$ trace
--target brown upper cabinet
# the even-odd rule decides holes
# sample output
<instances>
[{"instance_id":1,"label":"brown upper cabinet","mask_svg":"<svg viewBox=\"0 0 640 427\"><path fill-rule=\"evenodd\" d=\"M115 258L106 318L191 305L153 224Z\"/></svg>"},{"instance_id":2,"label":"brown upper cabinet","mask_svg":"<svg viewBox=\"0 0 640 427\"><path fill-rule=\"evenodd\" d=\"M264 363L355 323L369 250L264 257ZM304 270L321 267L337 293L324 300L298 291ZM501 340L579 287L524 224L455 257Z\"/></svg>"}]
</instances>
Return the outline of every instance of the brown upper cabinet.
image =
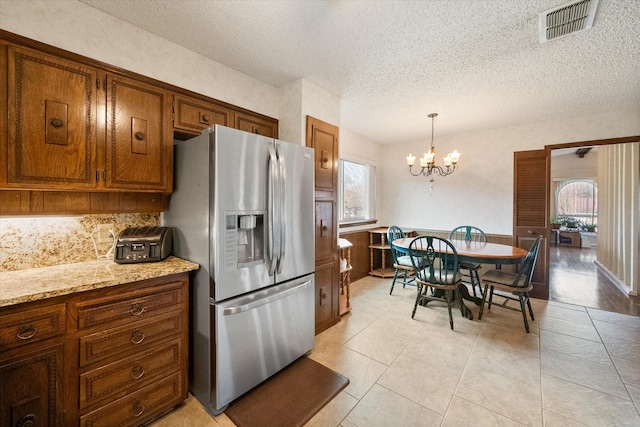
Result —
<instances>
[{"instance_id":1,"label":"brown upper cabinet","mask_svg":"<svg viewBox=\"0 0 640 427\"><path fill-rule=\"evenodd\" d=\"M174 107L174 128L176 133L183 134L184 139L199 135L203 129L210 127L217 124L230 127L233 127L234 119L233 111L227 107L193 97L188 97L176 94L174 97L173 109Z\"/></svg>"},{"instance_id":2,"label":"brown upper cabinet","mask_svg":"<svg viewBox=\"0 0 640 427\"><path fill-rule=\"evenodd\" d=\"M278 138L278 123L273 121L273 120L249 113L237 111L235 114L235 128L248 132L262 135L264 136Z\"/></svg>"},{"instance_id":3,"label":"brown upper cabinet","mask_svg":"<svg viewBox=\"0 0 640 427\"><path fill-rule=\"evenodd\" d=\"M7 46L8 121L7 156L1 166L0 185L5 188L100 191L149 191L170 193L172 189L172 154L173 134L170 117L171 107L171 94L166 90L82 64L17 46Z\"/></svg>"}]
</instances>

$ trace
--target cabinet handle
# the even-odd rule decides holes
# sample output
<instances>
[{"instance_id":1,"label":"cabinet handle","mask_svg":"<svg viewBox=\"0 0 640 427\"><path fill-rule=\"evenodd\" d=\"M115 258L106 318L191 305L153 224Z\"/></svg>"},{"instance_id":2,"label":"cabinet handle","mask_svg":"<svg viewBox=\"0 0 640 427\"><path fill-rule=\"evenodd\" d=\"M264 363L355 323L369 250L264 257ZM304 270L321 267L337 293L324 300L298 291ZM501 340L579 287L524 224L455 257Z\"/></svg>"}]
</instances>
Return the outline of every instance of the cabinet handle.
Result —
<instances>
[{"instance_id":1,"label":"cabinet handle","mask_svg":"<svg viewBox=\"0 0 640 427\"><path fill-rule=\"evenodd\" d=\"M131 342L134 344L139 344L144 340L145 336L143 333L137 330L132 334Z\"/></svg>"},{"instance_id":2,"label":"cabinet handle","mask_svg":"<svg viewBox=\"0 0 640 427\"><path fill-rule=\"evenodd\" d=\"M132 378L136 379L136 380L141 378L145 373L144 369L140 366L135 366L132 370Z\"/></svg>"},{"instance_id":3,"label":"cabinet handle","mask_svg":"<svg viewBox=\"0 0 640 427\"><path fill-rule=\"evenodd\" d=\"M15 427L32 427L36 425L37 419L36 415L34 414L28 414L16 421Z\"/></svg>"},{"instance_id":4,"label":"cabinet handle","mask_svg":"<svg viewBox=\"0 0 640 427\"><path fill-rule=\"evenodd\" d=\"M209 117L207 115L203 115L202 118L202 122L205 123L209 123Z\"/></svg>"},{"instance_id":5,"label":"cabinet handle","mask_svg":"<svg viewBox=\"0 0 640 427\"><path fill-rule=\"evenodd\" d=\"M31 338L37 334L38 330L36 327L31 324L20 327L16 337L22 340L27 340Z\"/></svg>"},{"instance_id":6,"label":"cabinet handle","mask_svg":"<svg viewBox=\"0 0 640 427\"><path fill-rule=\"evenodd\" d=\"M137 403L133 408L132 414L134 417L138 417L141 415L142 415L146 408L145 407L145 406L139 403Z\"/></svg>"},{"instance_id":7,"label":"cabinet handle","mask_svg":"<svg viewBox=\"0 0 640 427\"><path fill-rule=\"evenodd\" d=\"M133 305L131 310L130 311L131 314L135 316L138 316L145 312L146 310L142 303L137 303Z\"/></svg>"},{"instance_id":8,"label":"cabinet handle","mask_svg":"<svg viewBox=\"0 0 640 427\"><path fill-rule=\"evenodd\" d=\"M61 119L57 118L53 117L55 118L50 119L49 124L55 128L60 128L64 126L64 122Z\"/></svg>"},{"instance_id":9,"label":"cabinet handle","mask_svg":"<svg viewBox=\"0 0 640 427\"><path fill-rule=\"evenodd\" d=\"M134 134L135 139L139 141L143 141L145 138L145 134L142 132L139 131Z\"/></svg>"}]
</instances>

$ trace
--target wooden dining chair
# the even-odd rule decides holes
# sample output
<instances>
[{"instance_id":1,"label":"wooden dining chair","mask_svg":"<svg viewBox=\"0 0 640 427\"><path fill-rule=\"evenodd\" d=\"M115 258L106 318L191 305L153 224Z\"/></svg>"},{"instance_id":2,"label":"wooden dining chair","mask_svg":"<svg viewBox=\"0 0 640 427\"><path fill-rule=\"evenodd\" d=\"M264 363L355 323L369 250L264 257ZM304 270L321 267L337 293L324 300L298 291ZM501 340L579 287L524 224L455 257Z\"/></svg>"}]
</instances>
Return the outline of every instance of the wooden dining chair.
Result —
<instances>
[{"instance_id":1,"label":"wooden dining chair","mask_svg":"<svg viewBox=\"0 0 640 427\"><path fill-rule=\"evenodd\" d=\"M414 285L412 283L415 279L413 265L408 255L394 247L392 242L397 239L404 238L405 234L403 230L397 226L393 225L388 228L387 233L387 238L392 256L394 269L394 275L390 290L390 295L392 294L396 281L400 273L402 276L402 284L404 289L409 284Z\"/></svg>"},{"instance_id":2,"label":"wooden dining chair","mask_svg":"<svg viewBox=\"0 0 640 427\"><path fill-rule=\"evenodd\" d=\"M448 310L451 329L453 330L452 304L455 297L460 307L461 312L464 318L463 306L458 288L461 282L459 272L458 256L455 248L448 240L434 236L419 236L412 241L409 246L409 256L413 264L416 278L417 294L411 317L414 318L419 304L425 306L431 301L437 300L446 302ZM433 294L437 290L444 291L444 297L438 297Z\"/></svg>"},{"instance_id":3,"label":"wooden dining chair","mask_svg":"<svg viewBox=\"0 0 640 427\"><path fill-rule=\"evenodd\" d=\"M529 297L529 293L533 288L531 281L535 266L542 236L538 236L530 248L519 269L518 273L510 273L502 270L494 269L487 272L481 277L484 284L484 291L479 313L479 320L483 319L482 318L484 306L488 301L487 307L490 311L492 305L498 307L521 312L523 317L526 332L529 333L529 325L526 313L525 306L526 304L532 321L535 320ZM493 304L494 290L502 291L502 293L494 295L504 298L503 304ZM519 301L519 308L511 307L507 305L508 301ZM487 302L487 293L489 297Z\"/></svg>"},{"instance_id":4,"label":"wooden dining chair","mask_svg":"<svg viewBox=\"0 0 640 427\"><path fill-rule=\"evenodd\" d=\"M480 281L479 272L482 264L466 261L460 262L461 277L462 282L470 285L474 298L476 295L476 285L480 293L482 296L482 285ZM456 227L450 232L449 237L450 240L458 240L460 241L486 243L487 242L487 238L484 232L477 227L465 225Z\"/></svg>"}]
</instances>

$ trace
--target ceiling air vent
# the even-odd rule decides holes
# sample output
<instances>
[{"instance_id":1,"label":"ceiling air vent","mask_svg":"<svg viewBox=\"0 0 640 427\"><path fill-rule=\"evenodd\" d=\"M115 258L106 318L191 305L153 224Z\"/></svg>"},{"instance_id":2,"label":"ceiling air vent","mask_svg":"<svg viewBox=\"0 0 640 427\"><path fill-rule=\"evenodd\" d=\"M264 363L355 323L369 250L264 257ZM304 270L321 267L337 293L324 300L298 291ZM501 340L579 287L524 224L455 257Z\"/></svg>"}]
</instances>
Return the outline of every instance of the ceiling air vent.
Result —
<instances>
[{"instance_id":1,"label":"ceiling air vent","mask_svg":"<svg viewBox=\"0 0 640 427\"><path fill-rule=\"evenodd\" d=\"M579 0L541 13L540 18L540 32L541 42L543 43L580 31L591 28L592 26L598 3L598 0Z\"/></svg>"}]
</instances>

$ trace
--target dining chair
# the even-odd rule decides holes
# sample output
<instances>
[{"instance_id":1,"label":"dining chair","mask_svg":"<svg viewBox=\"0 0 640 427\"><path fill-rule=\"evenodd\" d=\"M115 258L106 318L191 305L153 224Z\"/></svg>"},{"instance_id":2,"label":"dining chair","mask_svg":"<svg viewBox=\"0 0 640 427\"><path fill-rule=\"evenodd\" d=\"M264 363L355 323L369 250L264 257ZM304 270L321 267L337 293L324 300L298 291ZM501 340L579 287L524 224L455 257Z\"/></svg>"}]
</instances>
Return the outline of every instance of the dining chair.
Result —
<instances>
[{"instance_id":1,"label":"dining chair","mask_svg":"<svg viewBox=\"0 0 640 427\"><path fill-rule=\"evenodd\" d=\"M456 227L450 232L449 237L450 240L457 240L469 242L487 243L487 238L484 232L477 227L465 225ZM461 274L463 283L468 283L472 289L474 297L476 296L476 285L482 296L482 285L480 281L479 272L482 264L465 261L461 261L460 266Z\"/></svg>"},{"instance_id":2,"label":"dining chair","mask_svg":"<svg viewBox=\"0 0 640 427\"><path fill-rule=\"evenodd\" d=\"M487 272L481 277L484 284L484 291L479 313L479 320L482 320L483 310L489 293L488 304L487 306L490 311L492 305L502 308L521 312L523 317L526 332L529 333L529 325L526 313L525 306L526 304L532 321L535 320L529 297L529 293L533 288L531 281L535 266L542 236L538 236L530 248L521 265L517 273L510 273L502 270L494 269ZM494 290L505 292L494 295L504 298L503 304L493 304ZM512 300L519 302L520 307L518 308L508 306L507 303Z\"/></svg>"},{"instance_id":3,"label":"dining chair","mask_svg":"<svg viewBox=\"0 0 640 427\"><path fill-rule=\"evenodd\" d=\"M458 287L461 283L459 272L458 257L456 249L448 240L434 236L420 236L411 241L409 248L409 256L413 264L416 278L417 294L411 317L414 318L419 304L425 307L428 302L436 300L445 301L447 305L450 325L453 331L452 305L454 297L460 306L461 312L464 318L463 307ZM444 291L444 297L435 296L436 289Z\"/></svg>"},{"instance_id":4,"label":"dining chair","mask_svg":"<svg viewBox=\"0 0 640 427\"><path fill-rule=\"evenodd\" d=\"M413 264L412 263L409 256L405 253L395 248L392 242L397 239L404 238L405 234L403 230L397 226L393 225L388 228L387 233L387 238L392 256L394 269L394 275L390 290L390 296L392 293L399 274L402 274L402 281L403 289L408 284L413 285L413 281L415 280Z\"/></svg>"}]
</instances>

